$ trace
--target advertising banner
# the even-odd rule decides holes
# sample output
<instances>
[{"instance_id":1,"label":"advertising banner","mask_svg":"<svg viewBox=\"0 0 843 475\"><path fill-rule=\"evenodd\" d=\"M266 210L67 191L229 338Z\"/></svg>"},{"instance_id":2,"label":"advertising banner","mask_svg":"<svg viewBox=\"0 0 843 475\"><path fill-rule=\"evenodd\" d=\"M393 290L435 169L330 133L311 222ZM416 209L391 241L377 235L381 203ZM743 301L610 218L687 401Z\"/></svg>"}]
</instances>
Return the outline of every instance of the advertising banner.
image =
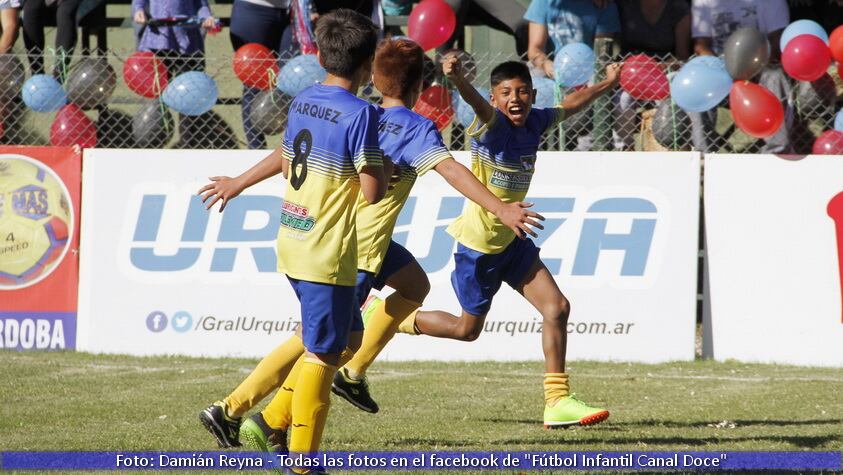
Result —
<instances>
[{"instance_id":1,"label":"advertising banner","mask_svg":"<svg viewBox=\"0 0 843 475\"><path fill-rule=\"evenodd\" d=\"M0 147L0 348L15 350L50 350L73 349L76 343L76 314L78 279L79 205L81 178L81 151L68 147L5 147Z\"/></svg>"},{"instance_id":2,"label":"advertising banner","mask_svg":"<svg viewBox=\"0 0 843 475\"><path fill-rule=\"evenodd\" d=\"M79 347L87 351L154 354L263 356L294 331L299 322L299 304L286 278L276 273L275 240L280 218L284 181L278 176L248 190L228 204L224 213L206 211L195 192L214 175L235 176L265 156L263 151L92 150L85 153ZM571 359L659 362L694 359L700 157L695 153L612 154L614 153L540 153L528 198L547 219L537 241L544 262L571 303L568 354ZM505 284L494 301L481 338L471 343L398 335L382 355L383 360L542 360L540 314ZM461 213L465 200L434 171L419 179L399 219L393 238L414 253L430 278L431 290L423 308L461 313L449 281L456 244L445 228ZM459 152L454 155L467 164L467 153Z\"/></svg>"},{"instance_id":3,"label":"advertising banner","mask_svg":"<svg viewBox=\"0 0 843 475\"><path fill-rule=\"evenodd\" d=\"M705 214L710 296L710 315L707 332L711 337L711 349L715 359L831 366L843 366L843 318L841 312L843 261L843 161L840 156L779 157L771 155L707 155L705 161Z\"/></svg>"}]
</instances>

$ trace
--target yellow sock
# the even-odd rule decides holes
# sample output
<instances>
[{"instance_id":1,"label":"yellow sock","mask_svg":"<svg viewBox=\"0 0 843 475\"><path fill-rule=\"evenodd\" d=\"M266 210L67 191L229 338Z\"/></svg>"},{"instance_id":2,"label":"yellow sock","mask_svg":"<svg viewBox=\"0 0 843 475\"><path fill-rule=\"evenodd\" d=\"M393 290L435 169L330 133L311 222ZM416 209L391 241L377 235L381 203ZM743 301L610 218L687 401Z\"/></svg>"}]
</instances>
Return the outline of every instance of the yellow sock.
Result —
<instances>
[{"instance_id":1,"label":"yellow sock","mask_svg":"<svg viewBox=\"0 0 843 475\"><path fill-rule=\"evenodd\" d=\"M294 335L263 358L252 372L224 401L227 405L229 416L234 417L239 417L253 407L280 385L298 358L303 354L305 349L302 340L299 336Z\"/></svg>"},{"instance_id":2,"label":"yellow sock","mask_svg":"<svg viewBox=\"0 0 843 475\"><path fill-rule=\"evenodd\" d=\"M363 375L379 354L397 332L399 325L419 308L422 304L406 299L395 292L386 299L383 305L379 305L374 311L365 330L361 347L350 361L345 365L353 377L358 378ZM412 327L414 320L408 324Z\"/></svg>"},{"instance_id":3,"label":"yellow sock","mask_svg":"<svg viewBox=\"0 0 843 475\"><path fill-rule=\"evenodd\" d=\"M337 370L337 366L332 366L314 358L306 358L303 362L292 400L292 432L289 448L291 453L300 454L311 454L318 451L322 435L327 419L330 402L330 393L332 378Z\"/></svg>"},{"instance_id":4,"label":"yellow sock","mask_svg":"<svg viewBox=\"0 0 843 475\"><path fill-rule=\"evenodd\" d=\"M404 320L399 323L397 331L401 333L413 335L418 335L415 325L416 316L418 312L418 308L409 314ZM364 336L365 338L365 331Z\"/></svg>"},{"instance_id":5,"label":"yellow sock","mask_svg":"<svg viewBox=\"0 0 843 475\"><path fill-rule=\"evenodd\" d=\"M546 404L548 407L552 407L562 398L569 396L569 378L567 373L544 373L544 392Z\"/></svg>"},{"instance_id":6,"label":"yellow sock","mask_svg":"<svg viewBox=\"0 0 843 475\"><path fill-rule=\"evenodd\" d=\"M262 412L265 421L272 429L286 430L290 425L292 421L292 402L295 388L298 382L300 372L305 360L304 354L296 362L274 397ZM346 348L341 355L339 365L342 366L353 357L354 352Z\"/></svg>"}]
</instances>

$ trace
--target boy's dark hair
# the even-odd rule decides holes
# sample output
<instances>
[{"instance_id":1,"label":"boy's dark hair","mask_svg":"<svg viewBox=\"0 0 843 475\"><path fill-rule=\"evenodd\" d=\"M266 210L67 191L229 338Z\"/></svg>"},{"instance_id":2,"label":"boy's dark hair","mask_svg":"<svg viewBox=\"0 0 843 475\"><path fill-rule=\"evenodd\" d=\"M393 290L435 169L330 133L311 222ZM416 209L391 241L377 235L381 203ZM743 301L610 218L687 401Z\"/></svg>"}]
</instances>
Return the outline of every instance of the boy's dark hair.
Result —
<instances>
[{"instance_id":1,"label":"boy's dark hair","mask_svg":"<svg viewBox=\"0 0 843 475\"><path fill-rule=\"evenodd\" d=\"M490 80L491 87L493 88L504 81L517 78L521 79L532 87L532 80L529 69L525 63L518 61L507 61L498 65L492 70Z\"/></svg>"},{"instance_id":2,"label":"boy's dark hair","mask_svg":"<svg viewBox=\"0 0 843 475\"><path fill-rule=\"evenodd\" d=\"M374 86L384 95L395 98L404 98L423 78L424 52L416 42L404 39L392 40L387 39L380 42L375 54L373 73Z\"/></svg>"},{"instance_id":3,"label":"boy's dark hair","mask_svg":"<svg viewBox=\"0 0 843 475\"><path fill-rule=\"evenodd\" d=\"M346 9L338 9L318 18L315 35L322 63L327 72L346 79L351 78L358 69L373 57L377 41L378 31L370 19L352 10Z\"/></svg>"}]
</instances>

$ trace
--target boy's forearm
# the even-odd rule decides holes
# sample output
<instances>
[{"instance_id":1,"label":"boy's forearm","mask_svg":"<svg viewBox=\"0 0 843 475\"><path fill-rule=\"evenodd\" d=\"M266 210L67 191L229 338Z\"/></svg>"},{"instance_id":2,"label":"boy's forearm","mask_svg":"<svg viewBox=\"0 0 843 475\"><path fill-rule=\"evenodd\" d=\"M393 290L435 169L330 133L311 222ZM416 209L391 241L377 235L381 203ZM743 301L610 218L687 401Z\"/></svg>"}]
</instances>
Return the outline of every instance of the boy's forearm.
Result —
<instances>
[{"instance_id":1,"label":"boy's forearm","mask_svg":"<svg viewBox=\"0 0 843 475\"><path fill-rule=\"evenodd\" d=\"M285 171L287 167L286 160L282 157L282 148L277 148L265 158L237 177L238 180L242 181L244 188L246 188Z\"/></svg>"},{"instance_id":2,"label":"boy's forearm","mask_svg":"<svg viewBox=\"0 0 843 475\"><path fill-rule=\"evenodd\" d=\"M569 117L590 105L595 100L604 94L614 89L615 81L606 79L596 84L570 94L566 95L560 106L565 110L565 115Z\"/></svg>"},{"instance_id":3,"label":"boy's forearm","mask_svg":"<svg viewBox=\"0 0 843 475\"><path fill-rule=\"evenodd\" d=\"M456 87L460 95L473 110L482 123L488 123L492 118L494 114L494 109L489 102L487 98L482 97L478 91L463 77L452 78L452 81Z\"/></svg>"},{"instance_id":4,"label":"boy's forearm","mask_svg":"<svg viewBox=\"0 0 843 475\"><path fill-rule=\"evenodd\" d=\"M454 159L446 159L436 165L435 170L455 189L472 201L493 214L497 215L504 203L482 184L471 171Z\"/></svg>"}]
</instances>

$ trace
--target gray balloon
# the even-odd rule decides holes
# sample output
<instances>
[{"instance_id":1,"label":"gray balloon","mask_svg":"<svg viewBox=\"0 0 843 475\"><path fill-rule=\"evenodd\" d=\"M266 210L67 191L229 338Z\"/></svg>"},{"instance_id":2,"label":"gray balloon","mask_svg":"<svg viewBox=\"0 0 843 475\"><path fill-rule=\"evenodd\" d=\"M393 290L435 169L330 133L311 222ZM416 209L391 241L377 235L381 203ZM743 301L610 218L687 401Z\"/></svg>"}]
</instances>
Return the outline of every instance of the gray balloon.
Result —
<instances>
[{"instance_id":1,"label":"gray balloon","mask_svg":"<svg viewBox=\"0 0 843 475\"><path fill-rule=\"evenodd\" d=\"M754 27L743 27L732 33L727 40L724 49L724 56L726 68L731 77L736 80L749 80L757 74L768 64L770 55L770 46L766 36Z\"/></svg>"},{"instance_id":2,"label":"gray balloon","mask_svg":"<svg viewBox=\"0 0 843 475\"><path fill-rule=\"evenodd\" d=\"M83 58L71 70L64 85L69 101L84 109L89 109L106 104L110 98L116 86L116 74L106 58Z\"/></svg>"},{"instance_id":3,"label":"gray balloon","mask_svg":"<svg viewBox=\"0 0 843 475\"><path fill-rule=\"evenodd\" d=\"M249 115L253 129L263 134L270 135L279 134L283 130L287 120L287 112L290 98L274 89L268 89L257 94L251 104Z\"/></svg>"},{"instance_id":4,"label":"gray balloon","mask_svg":"<svg viewBox=\"0 0 843 475\"><path fill-rule=\"evenodd\" d=\"M160 148L164 146L172 139L176 127L172 115L163 103L156 99L152 99L147 102L132 120L132 133L137 147L142 148Z\"/></svg>"},{"instance_id":5,"label":"gray balloon","mask_svg":"<svg viewBox=\"0 0 843 475\"><path fill-rule=\"evenodd\" d=\"M23 84L25 80L25 70L23 64L16 56L9 54L0 55L0 104L16 96L20 93Z\"/></svg>"},{"instance_id":6,"label":"gray balloon","mask_svg":"<svg viewBox=\"0 0 843 475\"><path fill-rule=\"evenodd\" d=\"M687 148L690 142L691 128L690 119L686 112L672 102L672 99L667 99L659 102L657 109L652 121L652 132L655 139L659 144L669 149L677 150Z\"/></svg>"}]
</instances>

